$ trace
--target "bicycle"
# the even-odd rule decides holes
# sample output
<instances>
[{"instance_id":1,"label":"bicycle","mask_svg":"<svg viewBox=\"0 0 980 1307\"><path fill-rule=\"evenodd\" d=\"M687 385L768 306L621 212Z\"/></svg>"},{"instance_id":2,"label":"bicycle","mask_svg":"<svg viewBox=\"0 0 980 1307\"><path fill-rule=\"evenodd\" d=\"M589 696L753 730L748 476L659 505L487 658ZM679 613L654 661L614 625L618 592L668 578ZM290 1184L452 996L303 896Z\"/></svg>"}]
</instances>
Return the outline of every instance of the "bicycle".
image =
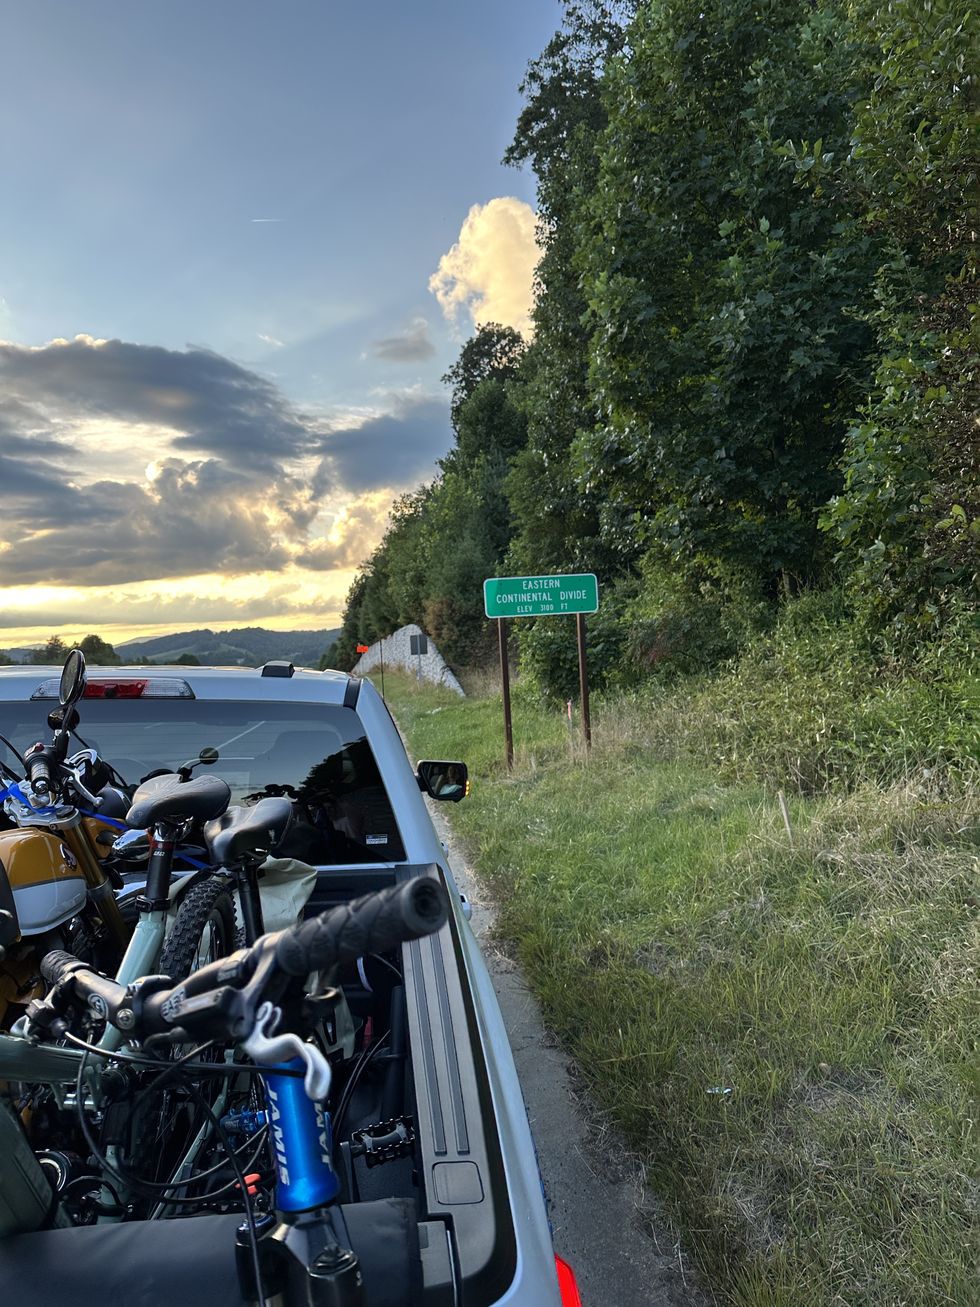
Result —
<instances>
[{"instance_id":1,"label":"bicycle","mask_svg":"<svg viewBox=\"0 0 980 1307\"><path fill-rule=\"evenodd\" d=\"M52 1052L45 1041L64 1038L80 1049L76 1099L80 1122L86 1120L82 1089L91 1057L124 1064L134 1056L109 1052L73 1033L102 1020L141 1045L144 1062L153 1047L200 1041L210 1044L232 1043L250 1062L195 1063L201 1044L182 1057L184 1074L232 1077L257 1072L262 1089L277 1178L274 1208L257 1213L252 1203L248 1174L214 1110L207 1108L226 1152L245 1214L234 1236L234 1261L241 1298L250 1303L276 1302L292 1307L368 1307L361 1253L355 1252L339 1198L342 1187L331 1156L331 1120L324 1106L332 1069L320 1049L304 1039L338 991L330 988L307 995L306 980L312 974L331 978L341 964L435 932L449 915L445 892L435 879L423 875L328 911L305 922L259 939L254 945L196 971L175 987L167 977L145 977L127 986L99 975L63 951L46 955L42 966L51 991L29 1008L26 1035L38 1049ZM66 1232L56 1229L35 1237L29 1256L40 1252L54 1265ZM0 1273L8 1283L18 1272L17 1240L0 1244ZM215 1250L199 1270L212 1286ZM13 1168L0 1185L0 1195L9 1205ZM106 1227L93 1227L88 1248L106 1238ZM157 1063L163 1075L181 1075L179 1064ZM201 1219L176 1224L196 1227Z\"/></svg>"},{"instance_id":2,"label":"bicycle","mask_svg":"<svg viewBox=\"0 0 980 1307\"><path fill-rule=\"evenodd\" d=\"M122 984L162 971L177 981L207 961L229 954L237 944L232 879L205 866L175 887L173 873L178 837L187 822L205 822L225 814L231 793L223 780L189 777L193 764L145 780L133 794L130 787L109 790L113 810L126 812L125 822L103 810L107 792L96 787L112 771L90 747L68 758L69 741L80 720L75 706L86 690L86 662L79 650L69 653L58 689L59 708L48 719L54 733L49 744L36 743L20 758L26 774L21 780L6 766L5 811L30 842L15 846L30 854L59 848L79 865L74 879L51 858L40 867L45 876L32 886L29 866L12 879L0 868L0 888L13 886L8 905L0 901L0 952L25 975L23 1003L29 1001L37 970L38 944L51 948L52 936L48 924L70 919L60 933L70 947L78 937L75 922L84 927L89 957L109 964ZM39 1142L59 1144L59 1099L75 1077L76 1067L69 1050L60 1050L67 1056L37 1058L14 1036L0 1033L0 1080L21 1085L21 1115ZM159 1142L158 1167L187 1172L211 1132L187 1115L187 1104L173 1095L136 1121L142 1152ZM114 885L101 863L109 855L105 844L95 845L95 834L125 832L111 847L122 860L144 833L133 826L148 828L145 890L133 903L138 916L133 926L125 921L112 891L123 884L117 873ZM50 1173L61 1190L75 1177L58 1161L64 1150L52 1146ZM282 827L289 814L262 812L266 834ZM124 1036L110 1026L102 1037L105 1048L118 1049ZM163 1145L170 1138L190 1138L183 1154ZM39 923L25 918L25 906L41 914ZM210 763L218 756L210 749L198 761ZM65 881L76 888L74 898L66 897ZM116 1206L124 1206L126 1195L114 1194ZM37 908L37 894L48 895Z\"/></svg>"}]
</instances>

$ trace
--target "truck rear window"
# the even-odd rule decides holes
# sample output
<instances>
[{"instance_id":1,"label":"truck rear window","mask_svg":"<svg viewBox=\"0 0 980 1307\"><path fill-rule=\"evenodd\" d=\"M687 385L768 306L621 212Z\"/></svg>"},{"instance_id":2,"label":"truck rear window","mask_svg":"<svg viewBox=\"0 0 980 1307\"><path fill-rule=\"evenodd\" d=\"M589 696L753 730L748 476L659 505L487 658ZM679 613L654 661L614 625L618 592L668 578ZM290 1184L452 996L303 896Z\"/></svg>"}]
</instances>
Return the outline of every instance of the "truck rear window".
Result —
<instances>
[{"instance_id":1,"label":"truck rear window","mask_svg":"<svg viewBox=\"0 0 980 1307\"><path fill-rule=\"evenodd\" d=\"M293 798L295 819L283 854L320 864L400 861L405 855L395 817L360 720L352 709L328 705L268 702L138 699L86 699L80 704L82 737L132 785L157 768L174 769L209 746L218 749L219 762L195 773L221 776L231 787L233 804L275 793ZM0 731L22 751L49 734L39 702L0 702Z\"/></svg>"}]
</instances>

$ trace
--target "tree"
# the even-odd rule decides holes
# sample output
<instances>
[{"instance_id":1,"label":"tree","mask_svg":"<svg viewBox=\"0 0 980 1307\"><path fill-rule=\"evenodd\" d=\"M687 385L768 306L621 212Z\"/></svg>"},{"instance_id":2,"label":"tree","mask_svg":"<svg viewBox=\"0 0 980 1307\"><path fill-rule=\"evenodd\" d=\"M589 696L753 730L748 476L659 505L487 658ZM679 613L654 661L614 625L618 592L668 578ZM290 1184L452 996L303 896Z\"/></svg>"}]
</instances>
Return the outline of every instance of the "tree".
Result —
<instances>
[{"instance_id":1,"label":"tree","mask_svg":"<svg viewBox=\"0 0 980 1307\"><path fill-rule=\"evenodd\" d=\"M520 365L522 385L518 400L527 416L528 436L525 448L517 454L507 487L516 530L510 553L513 569L533 571L566 568L596 569L607 579L627 565L636 551L626 532L601 531L601 519L613 520L585 465L578 464L574 450L579 437L592 431L600 420L588 380L589 336L583 320L587 307L575 258L590 223L588 200L599 178L598 146L608 118L602 92L603 67L624 46L625 24L636 5L568 3L563 24L538 59L532 61L520 89L526 100L504 162L532 166L538 178L539 239L544 249L536 271L535 337Z\"/></svg>"},{"instance_id":2,"label":"tree","mask_svg":"<svg viewBox=\"0 0 980 1307\"><path fill-rule=\"evenodd\" d=\"M200 666L200 659L192 653L188 652L184 652L177 656L174 660L175 665Z\"/></svg>"},{"instance_id":3,"label":"tree","mask_svg":"<svg viewBox=\"0 0 980 1307\"><path fill-rule=\"evenodd\" d=\"M770 593L821 578L828 554L817 529L820 510L840 483L838 462L849 417L871 379L870 334L860 315L870 302L874 241L855 228L842 195L802 188L785 156L786 141L807 136L833 157L848 149L855 91L855 51L839 5L823 0L791 0L766 7L762 22L756 0L680 0L640 8L628 31L629 57L611 59L603 80L609 120L600 144L600 175L588 205L594 222L577 254L588 299L591 354L590 385L602 420L578 448L583 470L614 506L614 526L666 551L676 568L754 576Z\"/></svg>"},{"instance_id":4,"label":"tree","mask_svg":"<svg viewBox=\"0 0 980 1307\"><path fill-rule=\"evenodd\" d=\"M121 660L111 645L99 636L95 634L90 634L85 637L78 646L85 656L87 661L99 665L118 665Z\"/></svg>"},{"instance_id":5,"label":"tree","mask_svg":"<svg viewBox=\"0 0 980 1307\"><path fill-rule=\"evenodd\" d=\"M457 432L460 412L479 384L491 377L502 382L516 376L519 362L525 348L525 343L520 333L513 328L495 323L488 323L479 327L475 335L466 341L457 360L442 378L443 382L451 387L451 414L453 425Z\"/></svg>"},{"instance_id":6,"label":"tree","mask_svg":"<svg viewBox=\"0 0 980 1307\"><path fill-rule=\"evenodd\" d=\"M27 658L24 659L25 663L35 665L62 665L70 649L59 636L50 636L44 645L31 651Z\"/></svg>"},{"instance_id":7,"label":"tree","mask_svg":"<svg viewBox=\"0 0 980 1307\"><path fill-rule=\"evenodd\" d=\"M978 193L976 164L976 52L980 38L977 13L952 0L893 0L887 4L864 0L852 6L856 31L863 38L871 90L858 109L852 148L835 178L862 224L877 235L883 251L875 276L875 306L867 317L875 336L879 363L869 397L859 406L846 438L843 491L831 501L822 523L836 545L852 597L872 630L886 629L901 641L916 641L924 631L939 632L961 603L975 603L980 535L980 446L976 431L977 378L980 368L976 220ZM806 186L826 184L827 165L818 148L800 142L792 157Z\"/></svg>"}]
</instances>

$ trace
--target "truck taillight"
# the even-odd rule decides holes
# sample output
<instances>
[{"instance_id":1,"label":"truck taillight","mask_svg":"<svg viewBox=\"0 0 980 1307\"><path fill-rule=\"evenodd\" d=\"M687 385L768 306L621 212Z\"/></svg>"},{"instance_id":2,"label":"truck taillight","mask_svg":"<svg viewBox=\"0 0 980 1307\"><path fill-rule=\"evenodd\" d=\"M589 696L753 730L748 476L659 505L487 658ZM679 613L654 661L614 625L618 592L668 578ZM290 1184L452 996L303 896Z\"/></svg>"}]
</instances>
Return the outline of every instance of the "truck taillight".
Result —
<instances>
[{"instance_id":1,"label":"truck taillight","mask_svg":"<svg viewBox=\"0 0 980 1307\"><path fill-rule=\"evenodd\" d=\"M89 679L86 683L84 697L109 699L114 698L195 698L192 689L185 680L178 678L100 678Z\"/></svg>"},{"instance_id":2,"label":"truck taillight","mask_svg":"<svg viewBox=\"0 0 980 1307\"><path fill-rule=\"evenodd\" d=\"M85 699L100 698L116 698L125 699L143 697L147 684L146 680L115 680L93 679L87 681L83 695Z\"/></svg>"},{"instance_id":3,"label":"truck taillight","mask_svg":"<svg viewBox=\"0 0 980 1307\"><path fill-rule=\"evenodd\" d=\"M573 1270L562 1258L556 1255L555 1260L561 1299L562 1307L582 1307L582 1302Z\"/></svg>"},{"instance_id":4,"label":"truck taillight","mask_svg":"<svg viewBox=\"0 0 980 1307\"><path fill-rule=\"evenodd\" d=\"M190 684L182 678L168 677L147 677L143 678L121 677L89 677L86 682L83 697L89 699L174 698L191 699L196 697ZM51 679L42 683L31 695L31 700L48 699L58 699L59 680Z\"/></svg>"}]
</instances>

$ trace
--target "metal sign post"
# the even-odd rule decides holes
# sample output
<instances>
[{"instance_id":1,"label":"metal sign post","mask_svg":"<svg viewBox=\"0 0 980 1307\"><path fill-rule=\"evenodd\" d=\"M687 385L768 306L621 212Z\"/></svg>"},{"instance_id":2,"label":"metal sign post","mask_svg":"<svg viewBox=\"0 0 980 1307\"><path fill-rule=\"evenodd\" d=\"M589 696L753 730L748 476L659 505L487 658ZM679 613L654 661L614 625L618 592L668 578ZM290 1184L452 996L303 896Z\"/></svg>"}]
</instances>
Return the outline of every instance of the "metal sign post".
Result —
<instances>
[{"instance_id":1,"label":"metal sign post","mask_svg":"<svg viewBox=\"0 0 980 1307\"><path fill-rule=\"evenodd\" d=\"M428 642L426 634L410 635L410 655L417 656L418 660L417 665L417 681L420 685L422 678L421 665L422 656L428 653Z\"/></svg>"},{"instance_id":2,"label":"metal sign post","mask_svg":"<svg viewBox=\"0 0 980 1307\"><path fill-rule=\"evenodd\" d=\"M598 584L596 576L590 573L498 578L490 578L484 581L485 612L488 618L497 619L503 693L507 766L512 767L513 750L508 667L506 655L506 619L511 618L569 615L576 615L580 691L584 739L587 751L591 745L591 729L584 615L598 611Z\"/></svg>"},{"instance_id":3,"label":"metal sign post","mask_svg":"<svg viewBox=\"0 0 980 1307\"><path fill-rule=\"evenodd\" d=\"M497 618L502 688L505 741L505 753L507 766L510 770L513 765L513 741L507 639L507 623L505 618Z\"/></svg>"},{"instance_id":4,"label":"metal sign post","mask_svg":"<svg viewBox=\"0 0 980 1307\"><path fill-rule=\"evenodd\" d=\"M587 752L591 746L591 728L589 704L589 693L586 654L586 641L585 618L580 612L576 617L577 638L579 667L580 695L584 739Z\"/></svg>"}]
</instances>

